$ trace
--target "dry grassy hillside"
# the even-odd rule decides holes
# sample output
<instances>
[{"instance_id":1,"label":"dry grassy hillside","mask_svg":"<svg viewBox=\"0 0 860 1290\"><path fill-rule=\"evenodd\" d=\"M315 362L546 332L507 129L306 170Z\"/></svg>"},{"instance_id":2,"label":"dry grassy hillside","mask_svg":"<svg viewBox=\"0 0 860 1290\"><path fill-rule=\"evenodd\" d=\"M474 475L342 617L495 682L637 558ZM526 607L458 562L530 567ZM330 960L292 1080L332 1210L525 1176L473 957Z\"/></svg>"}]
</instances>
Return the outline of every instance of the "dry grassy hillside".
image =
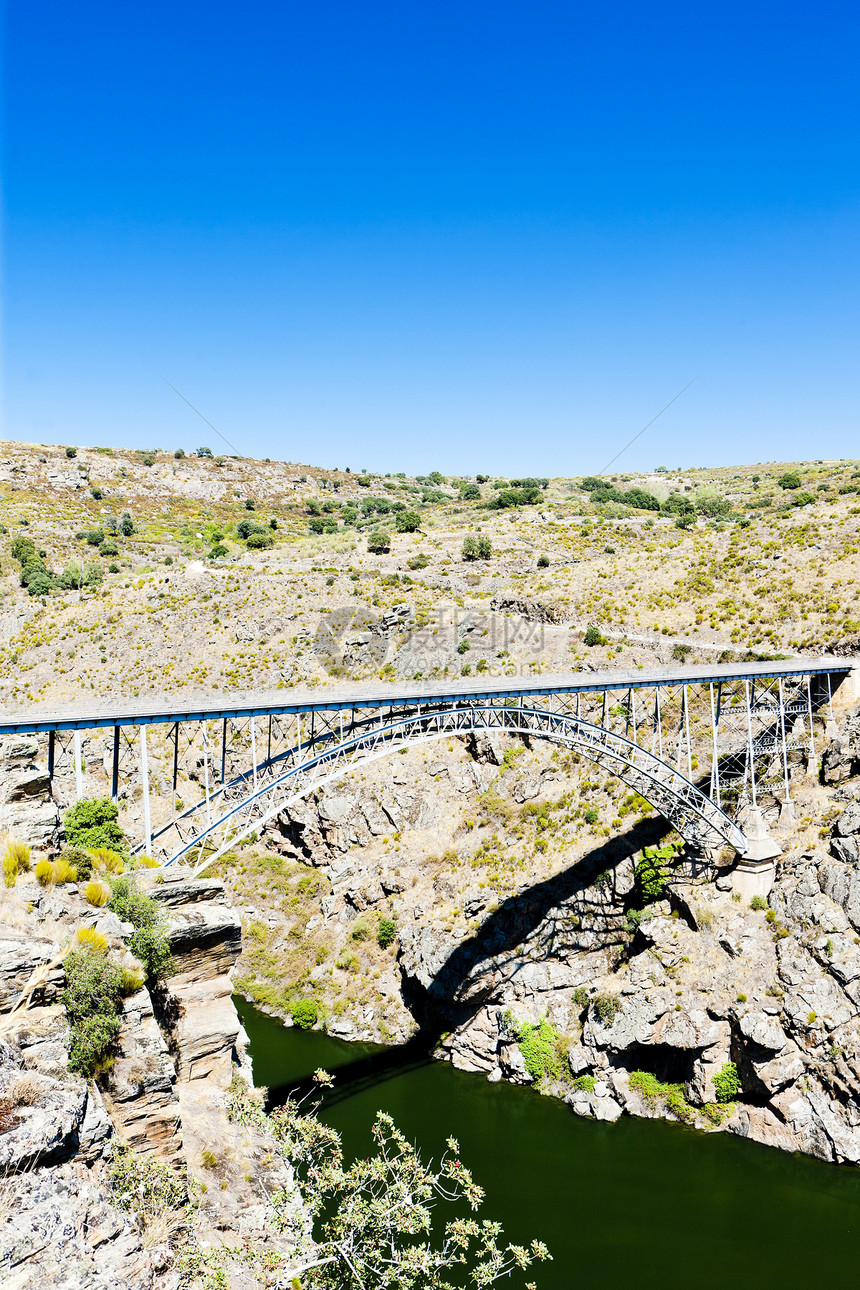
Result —
<instances>
[{"instance_id":1,"label":"dry grassy hillside","mask_svg":"<svg viewBox=\"0 0 860 1290\"><path fill-rule=\"evenodd\" d=\"M3 530L0 541L0 701L9 704L100 696L269 688L350 678L491 674L717 657L722 654L816 652L860 632L859 463L820 461L612 476L598 492L580 478L529 481L362 475L270 461L6 443L0 455ZM463 559L463 543L489 538L489 558ZM380 530L389 538L388 550L367 550Z\"/></svg>"}]
</instances>

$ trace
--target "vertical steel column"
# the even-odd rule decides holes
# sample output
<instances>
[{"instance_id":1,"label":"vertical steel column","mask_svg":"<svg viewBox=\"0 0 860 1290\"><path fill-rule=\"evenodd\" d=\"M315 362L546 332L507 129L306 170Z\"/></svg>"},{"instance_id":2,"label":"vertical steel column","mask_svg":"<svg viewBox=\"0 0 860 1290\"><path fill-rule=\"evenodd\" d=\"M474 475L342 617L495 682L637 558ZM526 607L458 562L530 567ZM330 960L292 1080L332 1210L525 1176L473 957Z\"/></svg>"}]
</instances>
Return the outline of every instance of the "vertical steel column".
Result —
<instances>
[{"instance_id":1,"label":"vertical steel column","mask_svg":"<svg viewBox=\"0 0 860 1290\"><path fill-rule=\"evenodd\" d=\"M252 758L253 772L253 785L255 794L258 789L257 751L256 746L255 718L252 714L250 719Z\"/></svg>"},{"instance_id":2,"label":"vertical steel column","mask_svg":"<svg viewBox=\"0 0 860 1290\"><path fill-rule=\"evenodd\" d=\"M631 694L633 734L633 742L638 744L637 729L636 696L636 690L631 687L630 696Z\"/></svg>"},{"instance_id":3,"label":"vertical steel column","mask_svg":"<svg viewBox=\"0 0 860 1290\"><path fill-rule=\"evenodd\" d=\"M655 687L655 713L657 736L658 754L661 759L663 758L662 721L659 686Z\"/></svg>"},{"instance_id":4,"label":"vertical steel column","mask_svg":"<svg viewBox=\"0 0 860 1290\"><path fill-rule=\"evenodd\" d=\"M714 700L714 691L713 682L709 682L711 718L712 722L712 753L711 786L710 796L720 808L719 761L718 734Z\"/></svg>"},{"instance_id":5,"label":"vertical steel column","mask_svg":"<svg viewBox=\"0 0 860 1290\"><path fill-rule=\"evenodd\" d=\"M56 730L50 730L48 733L48 751L47 766L49 778L53 778L55 762Z\"/></svg>"},{"instance_id":6,"label":"vertical steel column","mask_svg":"<svg viewBox=\"0 0 860 1290\"><path fill-rule=\"evenodd\" d=\"M606 727L607 705L607 692L604 688L603 695L603 699L601 719L601 725L604 729Z\"/></svg>"},{"instance_id":7,"label":"vertical steel column","mask_svg":"<svg viewBox=\"0 0 860 1290\"><path fill-rule=\"evenodd\" d=\"M223 718L222 722L221 743L221 772L220 776L222 787L225 783L226 773L226 752L227 730L227 718ZM204 749L206 744L206 734L204 728Z\"/></svg>"},{"instance_id":8,"label":"vertical steel column","mask_svg":"<svg viewBox=\"0 0 860 1290\"><path fill-rule=\"evenodd\" d=\"M688 779L692 780L692 761L689 722L689 706L688 685L683 686L683 700L684 724L686 744L687 758Z\"/></svg>"},{"instance_id":9,"label":"vertical steel column","mask_svg":"<svg viewBox=\"0 0 860 1290\"><path fill-rule=\"evenodd\" d=\"M82 759L81 738L81 734L79 730L75 730L73 735L74 763L76 786L76 800L81 801L83 794Z\"/></svg>"},{"instance_id":10,"label":"vertical steel column","mask_svg":"<svg viewBox=\"0 0 860 1290\"><path fill-rule=\"evenodd\" d=\"M150 809L150 794L147 741L147 728L144 724L140 726L140 734L141 779L143 794L144 838L145 849L148 857L152 857L152 835Z\"/></svg>"},{"instance_id":11,"label":"vertical steel column","mask_svg":"<svg viewBox=\"0 0 860 1290\"><path fill-rule=\"evenodd\" d=\"M811 699L811 679L808 674L806 680L808 713L810 724L810 753L813 758L815 755L814 731L813 718L813 711Z\"/></svg>"},{"instance_id":12,"label":"vertical steel column","mask_svg":"<svg viewBox=\"0 0 860 1290\"><path fill-rule=\"evenodd\" d=\"M753 807L757 806L755 777L754 754L751 717L750 684L746 679L744 683L746 698L747 715L748 737L748 760L750 772L751 782L752 801Z\"/></svg>"},{"instance_id":13,"label":"vertical steel column","mask_svg":"<svg viewBox=\"0 0 860 1290\"><path fill-rule=\"evenodd\" d=\"M113 729L113 742L111 776L111 798L115 800L118 795L119 763L120 755L120 742L121 730L119 726L115 725Z\"/></svg>"},{"instance_id":14,"label":"vertical steel column","mask_svg":"<svg viewBox=\"0 0 860 1290\"><path fill-rule=\"evenodd\" d=\"M178 755L179 733L179 719L174 724L173 737L174 746L173 753L173 774L172 778L174 799L178 783ZM174 801L174 809L175 807L175 799Z\"/></svg>"},{"instance_id":15,"label":"vertical steel column","mask_svg":"<svg viewBox=\"0 0 860 1290\"><path fill-rule=\"evenodd\" d=\"M269 715L268 720L268 732L267 755L267 762L271 762L272 732L272 725L273 719L272 715Z\"/></svg>"},{"instance_id":16,"label":"vertical steel column","mask_svg":"<svg viewBox=\"0 0 860 1290\"><path fill-rule=\"evenodd\" d=\"M786 738L785 725L785 710L783 680L778 678L780 709L780 725L784 776L785 794L786 804L790 801Z\"/></svg>"},{"instance_id":17,"label":"vertical steel column","mask_svg":"<svg viewBox=\"0 0 860 1290\"><path fill-rule=\"evenodd\" d=\"M208 736L204 723L202 729L204 752L204 763L207 827L211 826L210 776L209 761L209 743ZM222 766L223 764L223 741L222 743ZM222 785L223 783L223 769L222 771Z\"/></svg>"},{"instance_id":18,"label":"vertical steel column","mask_svg":"<svg viewBox=\"0 0 860 1290\"><path fill-rule=\"evenodd\" d=\"M831 684L831 676L829 672L826 675L827 679L828 699L828 703L829 719L833 719L832 697Z\"/></svg>"}]
</instances>

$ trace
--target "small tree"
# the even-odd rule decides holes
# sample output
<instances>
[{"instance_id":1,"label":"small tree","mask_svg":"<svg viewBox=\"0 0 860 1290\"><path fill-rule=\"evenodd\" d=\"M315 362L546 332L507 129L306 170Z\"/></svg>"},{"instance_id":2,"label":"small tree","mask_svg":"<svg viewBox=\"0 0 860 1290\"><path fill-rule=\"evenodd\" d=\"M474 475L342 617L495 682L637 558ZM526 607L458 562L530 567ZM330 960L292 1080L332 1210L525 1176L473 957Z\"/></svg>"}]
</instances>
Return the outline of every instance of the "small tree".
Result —
<instances>
[{"instance_id":1,"label":"small tree","mask_svg":"<svg viewBox=\"0 0 860 1290\"><path fill-rule=\"evenodd\" d=\"M795 490L801 488L801 477L797 471L786 471L777 479L777 483L783 490Z\"/></svg>"},{"instance_id":2,"label":"small tree","mask_svg":"<svg viewBox=\"0 0 860 1290\"><path fill-rule=\"evenodd\" d=\"M66 834L69 845L82 847L86 849L101 847L122 851L126 849L125 835L118 823L118 805L109 798L83 799L66 811L64 818Z\"/></svg>"},{"instance_id":3,"label":"small tree","mask_svg":"<svg viewBox=\"0 0 860 1290\"><path fill-rule=\"evenodd\" d=\"M492 555L492 544L490 538L484 534L479 534L477 538L477 557L482 560L489 560Z\"/></svg>"},{"instance_id":4,"label":"small tree","mask_svg":"<svg viewBox=\"0 0 860 1290\"><path fill-rule=\"evenodd\" d=\"M396 513L395 522L398 532L414 533L420 528L420 517L417 512L409 510L403 510Z\"/></svg>"},{"instance_id":5,"label":"small tree","mask_svg":"<svg viewBox=\"0 0 860 1290\"><path fill-rule=\"evenodd\" d=\"M478 557L478 545L476 537L468 533L463 542L461 552L464 561L475 561Z\"/></svg>"},{"instance_id":6,"label":"small tree","mask_svg":"<svg viewBox=\"0 0 860 1290\"><path fill-rule=\"evenodd\" d=\"M301 1104L292 1099L266 1117L259 1103L236 1089L227 1097L230 1118L271 1130L281 1154L293 1164L297 1185L313 1228L300 1235L293 1259L303 1285L316 1290L359 1290L371 1287L386 1290L449 1290L453 1280L484 1288L551 1256L543 1242L533 1241L527 1246L505 1244L500 1223L461 1216L436 1221L434 1211L442 1203L477 1212L485 1196L459 1158L459 1144L450 1137L438 1165L424 1163L418 1151L383 1112L378 1113L372 1129L376 1153L347 1165L338 1133L311 1114L302 1114ZM271 1197L274 1226L285 1228L293 1225L295 1190L276 1192ZM331 1076L320 1070L314 1078L319 1085L331 1085Z\"/></svg>"},{"instance_id":7,"label":"small tree","mask_svg":"<svg viewBox=\"0 0 860 1290\"><path fill-rule=\"evenodd\" d=\"M390 549L390 535L384 531L376 529L369 535L367 545L369 552L377 554L387 553Z\"/></svg>"},{"instance_id":8,"label":"small tree","mask_svg":"<svg viewBox=\"0 0 860 1290\"><path fill-rule=\"evenodd\" d=\"M136 531L136 527L131 517L128 513L124 513L119 524L119 529L123 536L128 537L132 536Z\"/></svg>"}]
</instances>

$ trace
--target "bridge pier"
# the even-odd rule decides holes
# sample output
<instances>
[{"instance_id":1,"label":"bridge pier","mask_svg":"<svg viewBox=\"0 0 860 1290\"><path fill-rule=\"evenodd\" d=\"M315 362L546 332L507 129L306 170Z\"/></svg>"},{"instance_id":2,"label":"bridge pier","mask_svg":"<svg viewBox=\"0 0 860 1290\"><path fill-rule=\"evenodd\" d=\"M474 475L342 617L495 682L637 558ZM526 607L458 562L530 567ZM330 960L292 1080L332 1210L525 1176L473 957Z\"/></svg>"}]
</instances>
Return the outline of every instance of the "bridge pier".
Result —
<instances>
[{"instance_id":1,"label":"bridge pier","mask_svg":"<svg viewBox=\"0 0 860 1290\"><path fill-rule=\"evenodd\" d=\"M766 899L775 879L776 867L775 862L777 857L782 854L782 849L771 836L764 820L761 807L750 807L744 817L743 828L748 844L747 850L739 859L731 875L732 890L748 903L755 895Z\"/></svg>"}]
</instances>

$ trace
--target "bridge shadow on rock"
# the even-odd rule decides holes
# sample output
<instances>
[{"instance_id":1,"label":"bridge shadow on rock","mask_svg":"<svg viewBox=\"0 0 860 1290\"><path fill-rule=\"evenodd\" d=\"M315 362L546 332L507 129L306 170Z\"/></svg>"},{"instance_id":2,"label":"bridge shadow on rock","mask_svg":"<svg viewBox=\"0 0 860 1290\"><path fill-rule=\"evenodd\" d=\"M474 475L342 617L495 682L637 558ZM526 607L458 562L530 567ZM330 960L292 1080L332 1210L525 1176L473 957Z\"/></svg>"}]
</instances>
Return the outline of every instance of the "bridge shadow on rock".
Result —
<instances>
[{"instance_id":1,"label":"bridge shadow on rock","mask_svg":"<svg viewBox=\"0 0 860 1290\"><path fill-rule=\"evenodd\" d=\"M588 853L569 868L511 896L487 917L475 934L455 947L424 989L415 979L404 982L404 1000L421 1026L431 1029L441 1023L464 1025L499 992L504 983L530 963L552 959L561 960L586 951L618 951L626 942L624 896L618 889L616 869L646 846L656 845L672 826L659 817L639 822L626 832Z\"/></svg>"},{"instance_id":2,"label":"bridge shadow on rock","mask_svg":"<svg viewBox=\"0 0 860 1290\"><path fill-rule=\"evenodd\" d=\"M325 1096L326 1107L385 1080L429 1064L444 1032L467 1025L482 1007L491 1002L511 976L539 958L561 960L586 950L619 950L626 942L623 894L618 889L616 867L646 846L657 845L671 826L660 817L639 821L627 832L594 849L564 871L512 895L488 915L476 933L454 948L425 987L414 977L403 976L403 998L420 1029L405 1043L364 1053L336 1068L334 1086ZM309 1078L269 1089L269 1106L281 1105L291 1094L302 1095L312 1087ZM528 958L517 952L528 946Z\"/></svg>"}]
</instances>

